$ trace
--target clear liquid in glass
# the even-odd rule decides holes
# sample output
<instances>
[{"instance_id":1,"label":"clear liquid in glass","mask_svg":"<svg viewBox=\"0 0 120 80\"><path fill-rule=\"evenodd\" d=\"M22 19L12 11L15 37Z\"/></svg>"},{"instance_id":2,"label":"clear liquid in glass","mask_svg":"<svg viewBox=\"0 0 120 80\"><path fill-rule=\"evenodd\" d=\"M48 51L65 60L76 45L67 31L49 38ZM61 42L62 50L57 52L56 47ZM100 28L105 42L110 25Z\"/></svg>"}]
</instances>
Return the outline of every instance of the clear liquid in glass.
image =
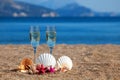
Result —
<instances>
[{"instance_id":1,"label":"clear liquid in glass","mask_svg":"<svg viewBox=\"0 0 120 80\"><path fill-rule=\"evenodd\" d=\"M39 45L40 36L40 32L30 32L30 36L31 44L33 47L38 47Z\"/></svg>"},{"instance_id":2,"label":"clear liquid in glass","mask_svg":"<svg viewBox=\"0 0 120 80\"><path fill-rule=\"evenodd\" d=\"M46 37L47 43L49 47L54 47L56 42L56 32L54 31L46 31Z\"/></svg>"}]
</instances>

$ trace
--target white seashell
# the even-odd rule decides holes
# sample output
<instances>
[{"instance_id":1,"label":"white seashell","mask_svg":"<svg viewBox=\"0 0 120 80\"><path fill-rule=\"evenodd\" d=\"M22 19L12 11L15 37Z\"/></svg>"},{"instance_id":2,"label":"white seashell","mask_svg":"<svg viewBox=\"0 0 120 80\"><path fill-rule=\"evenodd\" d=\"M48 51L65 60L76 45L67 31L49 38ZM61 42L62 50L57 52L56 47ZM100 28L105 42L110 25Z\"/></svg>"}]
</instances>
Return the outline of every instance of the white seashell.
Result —
<instances>
[{"instance_id":1,"label":"white seashell","mask_svg":"<svg viewBox=\"0 0 120 80\"><path fill-rule=\"evenodd\" d=\"M38 64L42 64L46 67L50 66L55 67L56 63L56 60L54 56L48 53L43 53L45 54L41 54L36 60L37 65Z\"/></svg>"},{"instance_id":2,"label":"white seashell","mask_svg":"<svg viewBox=\"0 0 120 80\"><path fill-rule=\"evenodd\" d=\"M66 69L71 70L73 65L72 60L67 56L63 56L59 58L57 62L57 67L60 68L68 68Z\"/></svg>"}]
</instances>

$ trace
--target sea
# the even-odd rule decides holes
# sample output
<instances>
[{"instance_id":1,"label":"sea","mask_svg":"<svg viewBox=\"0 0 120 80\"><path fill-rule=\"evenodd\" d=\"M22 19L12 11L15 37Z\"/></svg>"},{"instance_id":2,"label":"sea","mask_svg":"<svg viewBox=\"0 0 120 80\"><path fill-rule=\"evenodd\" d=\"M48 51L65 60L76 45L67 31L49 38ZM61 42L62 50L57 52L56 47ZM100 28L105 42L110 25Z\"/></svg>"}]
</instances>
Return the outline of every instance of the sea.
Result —
<instances>
[{"instance_id":1,"label":"sea","mask_svg":"<svg viewBox=\"0 0 120 80\"><path fill-rule=\"evenodd\" d=\"M56 28L56 44L88 44L92 45L101 44L115 44L119 45L120 43L120 19L119 17L113 18L109 18L105 17L107 18L0 18L0 44L30 44L30 40L29 36L30 32L30 27L33 26L39 26L40 28L40 44L46 44L46 26L55 26Z\"/></svg>"}]
</instances>

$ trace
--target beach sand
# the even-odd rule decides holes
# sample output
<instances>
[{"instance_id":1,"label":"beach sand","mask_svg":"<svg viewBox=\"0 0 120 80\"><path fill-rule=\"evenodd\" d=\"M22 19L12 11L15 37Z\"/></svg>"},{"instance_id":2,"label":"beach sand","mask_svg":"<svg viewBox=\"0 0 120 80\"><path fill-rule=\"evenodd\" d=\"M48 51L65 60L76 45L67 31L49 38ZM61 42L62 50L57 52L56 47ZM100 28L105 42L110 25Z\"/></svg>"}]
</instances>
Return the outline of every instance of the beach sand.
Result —
<instances>
[{"instance_id":1,"label":"beach sand","mask_svg":"<svg viewBox=\"0 0 120 80\"><path fill-rule=\"evenodd\" d=\"M82 45L68 45L62 44L60 45L56 45L53 51L53 54L57 60L60 56L61 56L65 55L70 57L73 61L73 66L72 70L65 73L60 72L53 74L36 75L32 75L24 73L12 71L10 71L18 67L19 64L22 59L27 57L33 59L33 50L31 46L29 45L0 45L0 80L120 80L120 45ZM47 45L40 45L37 50L37 56L40 54L49 52L49 47L48 49Z\"/></svg>"}]
</instances>

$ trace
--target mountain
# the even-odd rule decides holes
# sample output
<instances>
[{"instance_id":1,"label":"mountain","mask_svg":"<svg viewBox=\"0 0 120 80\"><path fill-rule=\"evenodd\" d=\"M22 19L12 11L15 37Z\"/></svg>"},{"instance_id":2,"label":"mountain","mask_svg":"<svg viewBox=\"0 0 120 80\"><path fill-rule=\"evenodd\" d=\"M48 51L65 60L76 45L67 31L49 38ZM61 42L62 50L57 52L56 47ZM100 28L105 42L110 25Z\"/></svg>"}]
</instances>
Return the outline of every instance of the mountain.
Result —
<instances>
[{"instance_id":1,"label":"mountain","mask_svg":"<svg viewBox=\"0 0 120 80\"><path fill-rule=\"evenodd\" d=\"M39 0L43 2L40 2L41 6L39 5L32 4L19 1L20 0L15 1L11 0L0 0L0 17L59 17L57 16L62 17L97 17L95 16L103 17L104 15L104 17L108 16L106 17L116 16L120 16L120 14L118 14L111 12L96 12L93 10L92 10L89 8L82 6L79 4L78 4L73 0L64 0L64 2L60 0L59 1L57 0ZM50 8L45 8L47 7L52 7ZM58 9L53 9L53 8L57 8ZM50 5L47 5L48 4Z\"/></svg>"},{"instance_id":2,"label":"mountain","mask_svg":"<svg viewBox=\"0 0 120 80\"><path fill-rule=\"evenodd\" d=\"M68 4L70 4L76 2L75 0L63 0L65 1L61 0L40 0L41 2L40 1L38 5L40 5L48 8L55 9L60 8ZM37 3L36 2L36 4L37 4Z\"/></svg>"},{"instance_id":3,"label":"mountain","mask_svg":"<svg viewBox=\"0 0 120 80\"><path fill-rule=\"evenodd\" d=\"M22 2L15 1L9 0L0 0L0 17L53 17L57 16L56 12L51 9L40 6L30 4Z\"/></svg>"},{"instance_id":4,"label":"mountain","mask_svg":"<svg viewBox=\"0 0 120 80\"><path fill-rule=\"evenodd\" d=\"M59 8L55 11L61 16L69 16L67 17L72 16L74 17L79 16L92 16L93 14L92 10L91 10L88 8L81 6L76 3L71 3L73 4L69 4L61 8Z\"/></svg>"},{"instance_id":5,"label":"mountain","mask_svg":"<svg viewBox=\"0 0 120 80\"><path fill-rule=\"evenodd\" d=\"M114 16L118 16L119 15L120 16L119 14L117 14L110 12L111 13L107 12L109 13L103 12L96 12L86 7L80 5L76 3L72 3L70 4L69 4L63 7L59 8L55 10L59 15L59 16L68 17L95 17L93 16L97 17L95 16L102 17L106 16L104 17L108 16L109 17Z\"/></svg>"}]
</instances>

